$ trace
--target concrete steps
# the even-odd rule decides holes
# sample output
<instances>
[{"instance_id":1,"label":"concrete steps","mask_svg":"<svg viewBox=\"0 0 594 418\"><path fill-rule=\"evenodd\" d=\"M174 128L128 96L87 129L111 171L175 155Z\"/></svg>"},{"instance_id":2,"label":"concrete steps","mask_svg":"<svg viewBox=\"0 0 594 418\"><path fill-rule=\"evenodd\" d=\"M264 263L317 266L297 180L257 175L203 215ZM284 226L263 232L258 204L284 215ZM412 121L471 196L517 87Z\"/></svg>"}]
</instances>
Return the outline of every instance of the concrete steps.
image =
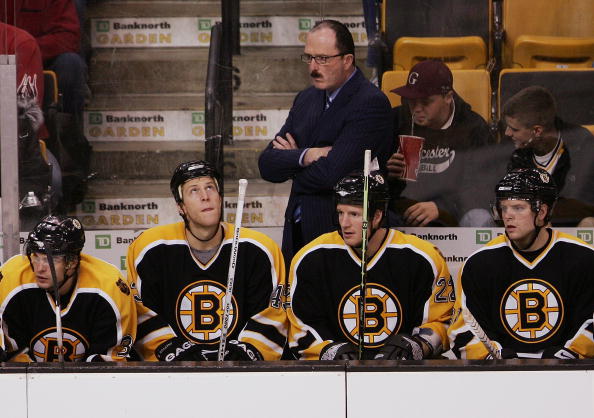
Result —
<instances>
[{"instance_id":1,"label":"concrete steps","mask_svg":"<svg viewBox=\"0 0 594 418\"><path fill-rule=\"evenodd\" d=\"M94 149L91 166L96 175L89 186L88 198L125 196L133 190L143 196L169 194L167 186L172 171L179 162L204 156L203 126L204 93L209 44L186 44L188 39L176 37L190 23L192 31L204 21L206 26L212 24L221 13L220 1L189 0L185 1L139 1L127 0L99 2L89 5L87 28L95 43L89 64L89 80L92 96L86 108L85 129ZM246 36L247 45L242 45L241 55L233 58L233 64L239 70L234 95L234 144L225 146L225 176L232 185L238 177L250 179L250 193L254 191L251 185L264 183L259 177L257 166L258 155L282 124L297 92L309 85L306 66L299 60L304 46L291 40L286 46L276 30L285 20L294 26L304 20L302 31L318 16L348 16L352 19L362 20L361 0L324 1L314 0L241 0L241 19L249 26L250 19L271 20L276 27L275 38L281 45L249 45L252 36ZM174 33L166 34L172 41L167 45L131 44L98 45L97 36L108 32L117 20L121 25L136 22L166 22ZM364 63L366 48L363 43L356 48L357 64L366 72ZM137 32L131 30L116 34L119 40L135 39ZM289 185L265 191L272 193L288 194ZM131 120L154 120L158 117L159 123L132 123ZM241 122L250 118L260 123ZM118 123L107 123L107 118ZM144 40L150 35L144 32Z\"/></svg>"}]
</instances>

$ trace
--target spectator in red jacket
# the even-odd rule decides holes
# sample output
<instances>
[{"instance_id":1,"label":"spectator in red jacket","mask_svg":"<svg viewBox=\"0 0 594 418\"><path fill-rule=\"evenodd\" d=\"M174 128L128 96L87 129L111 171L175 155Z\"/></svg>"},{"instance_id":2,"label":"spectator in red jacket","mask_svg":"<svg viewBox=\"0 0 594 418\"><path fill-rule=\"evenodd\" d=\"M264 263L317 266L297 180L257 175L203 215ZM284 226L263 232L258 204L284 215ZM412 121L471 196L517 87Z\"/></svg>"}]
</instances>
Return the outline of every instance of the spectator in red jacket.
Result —
<instances>
[{"instance_id":1,"label":"spectator in red jacket","mask_svg":"<svg viewBox=\"0 0 594 418\"><path fill-rule=\"evenodd\" d=\"M64 112L81 117L84 105L84 100L86 89L86 65L78 53L80 45L80 27L74 3L70 0L15 0L0 3L0 21L13 25L30 33L38 43L41 53L44 68L55 71L63 98Z\"/></svg>"}]
</instances>

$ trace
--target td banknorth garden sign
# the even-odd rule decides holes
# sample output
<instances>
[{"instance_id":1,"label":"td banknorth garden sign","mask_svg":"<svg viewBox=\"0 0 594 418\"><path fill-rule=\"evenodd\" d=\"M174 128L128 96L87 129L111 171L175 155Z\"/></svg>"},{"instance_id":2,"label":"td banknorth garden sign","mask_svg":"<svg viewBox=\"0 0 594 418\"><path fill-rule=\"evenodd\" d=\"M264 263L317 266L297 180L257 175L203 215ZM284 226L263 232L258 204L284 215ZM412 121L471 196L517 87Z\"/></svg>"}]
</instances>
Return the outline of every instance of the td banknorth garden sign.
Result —
<instances>
[{"instance_id":1,"label":"td banknorth garden sign","mask_svg":"<svg viewBox=\"0 0 594 418\"><path fill-rule=\"evenodd\" d=\"M209 47L211 28L217 23L221 21L221 17L202 17L198 18L186 17L170 18L129 18L91 19L91 43L93 48L130 48ZM240 17L240 43L244 46L300 46L304 45L307 33L320 18L311 16L292 17L284 16ZM368 42L363 16L335 16L328 17L342 22L351 30L356 46L366 46Z\"/></svg>"}]
</instances>

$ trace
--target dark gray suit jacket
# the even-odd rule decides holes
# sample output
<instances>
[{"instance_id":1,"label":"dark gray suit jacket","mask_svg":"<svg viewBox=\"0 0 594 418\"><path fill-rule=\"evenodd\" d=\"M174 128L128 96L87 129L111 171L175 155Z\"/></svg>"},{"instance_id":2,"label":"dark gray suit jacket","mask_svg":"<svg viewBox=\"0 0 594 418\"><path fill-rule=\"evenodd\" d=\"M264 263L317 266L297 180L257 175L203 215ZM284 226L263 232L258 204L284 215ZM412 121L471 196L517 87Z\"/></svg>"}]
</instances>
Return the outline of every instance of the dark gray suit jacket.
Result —
<instances>
[{"instance_id":1,"label":"dark gray suit jacket","mask_svg":"<svg viewBox=\"0 0 594 418\"><path fill-rule=\"evenodd\" d=\"M285 214L282 249L286 260L290 261L299 248L294 248L292 233L293 217L296 206L301 205L301 229L305 244L322 234L336 229L334 218L335 208L333 197L333 186L342 178L354 170L363 168L364 149L372 149L372 158L377 157L382 171L394 146L392 130L393 123L390 104L386 96L365 78L358 68L355 74L342 88L328 109L324 111L325 91L311 87L300 92L296 97L285 124L277 135L284 137L288 132L294 137L299 149L293 150L275 150L270 143L259 157L259 167L262 178L271 182L280 183L292 179L292 188ZM299 166L299 157L305 148L332 146L330 153L307 167Z\"/></svg>"}]
</instances>

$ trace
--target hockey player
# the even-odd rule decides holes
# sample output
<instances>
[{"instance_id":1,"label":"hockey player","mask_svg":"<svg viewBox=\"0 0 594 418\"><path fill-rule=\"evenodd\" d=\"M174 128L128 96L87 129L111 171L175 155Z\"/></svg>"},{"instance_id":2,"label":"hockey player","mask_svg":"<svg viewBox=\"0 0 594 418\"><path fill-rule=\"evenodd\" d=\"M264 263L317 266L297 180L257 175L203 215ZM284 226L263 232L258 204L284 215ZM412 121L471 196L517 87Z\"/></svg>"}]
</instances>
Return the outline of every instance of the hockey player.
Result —
<instances>
[{"instance_id":1,"label":"hockey player","mask_svg":"<svg viewBox=\"0 0 594 418\"><path fill-rule=\"evenodd\" d=\"M526 357L571 359L575 358L594 357L594 342L592 338L594 305L594 248L575 237L547 227L557 196L557 189L551 176L541 168L523 168L510 171L496 186L496 215L502 219L506 234L498 236L468 258L460 271L456 288L455 319L449 333L453 354L458 358L481 359L497 356L497 349L503 358ZM482 343L470 326L473 318L464 319L465 310L469 311L490 340ZM495 349L487 350L488 344Z\"/></svg>"},{"instance_id":2,"label":"hockey player","mask_svg":"<svg viewBox=\"0 0 594 418\"><path fill-rule=\"evenodd\" d=\"M366 321L364 335L365 359L421 359L436 356L448 347L447 328L451 315L454 295L451 278L444 259L433 245L416 237L382 226L385 219L388 194L384 179L378 172L372 172L369 178L369 237L367 251ZM289 346L296 357L308 360L356 359L359 327L358 314L359 284L361 280L362 217L364 175L357 173L341 179L335 187L335 194L339 231L324 234L303 247L292 261L289 275L290 293L288 316L290 321Z\"/></svg>"},{"instance_id":3,"label":"hockey player","mask_svg":"<svg viewBox=\"0 0 594 418\"><path fill-rule=\"evenodd\" d=\"M152 228L142 233L130 246L127 257L128 277L136 286L143 303L159 315L174 329L180 344L190 341L200 347L210 359L216 360L222 327L222 320L234 225L222 221L222 195L219 187L220 177L212 165L203 161L190 161L180 164L174 171L170 185L182 222ZM282 302L285 267L280 249L270 238L254 230L241 227L232 300L231 318L227 339L227 360L275 360L280 358L286 339L286 316ZM173 345L168 350L170 358L176 359L177 346Z\"/></svg>"},{"instance_id":4,"label":"hockey player","mask_svg":"<svg viewBox=\"0 0 594 418\"><path fill-rule=\"evenodd\" d=\"M63 345L62 353L65 361L117 361L126 360L136 337L137 312L131 290L117 268L97 258L81 253L85 240L84 231L77 218L51 215L41 220L29 235L24 248L26 256L18 255L11 258L0 269L0 346L7 354L8 361L57 361L59 357L55 308L55 290L46 250L51 249L60 299Z\"/></svg>"}]
</instances>

